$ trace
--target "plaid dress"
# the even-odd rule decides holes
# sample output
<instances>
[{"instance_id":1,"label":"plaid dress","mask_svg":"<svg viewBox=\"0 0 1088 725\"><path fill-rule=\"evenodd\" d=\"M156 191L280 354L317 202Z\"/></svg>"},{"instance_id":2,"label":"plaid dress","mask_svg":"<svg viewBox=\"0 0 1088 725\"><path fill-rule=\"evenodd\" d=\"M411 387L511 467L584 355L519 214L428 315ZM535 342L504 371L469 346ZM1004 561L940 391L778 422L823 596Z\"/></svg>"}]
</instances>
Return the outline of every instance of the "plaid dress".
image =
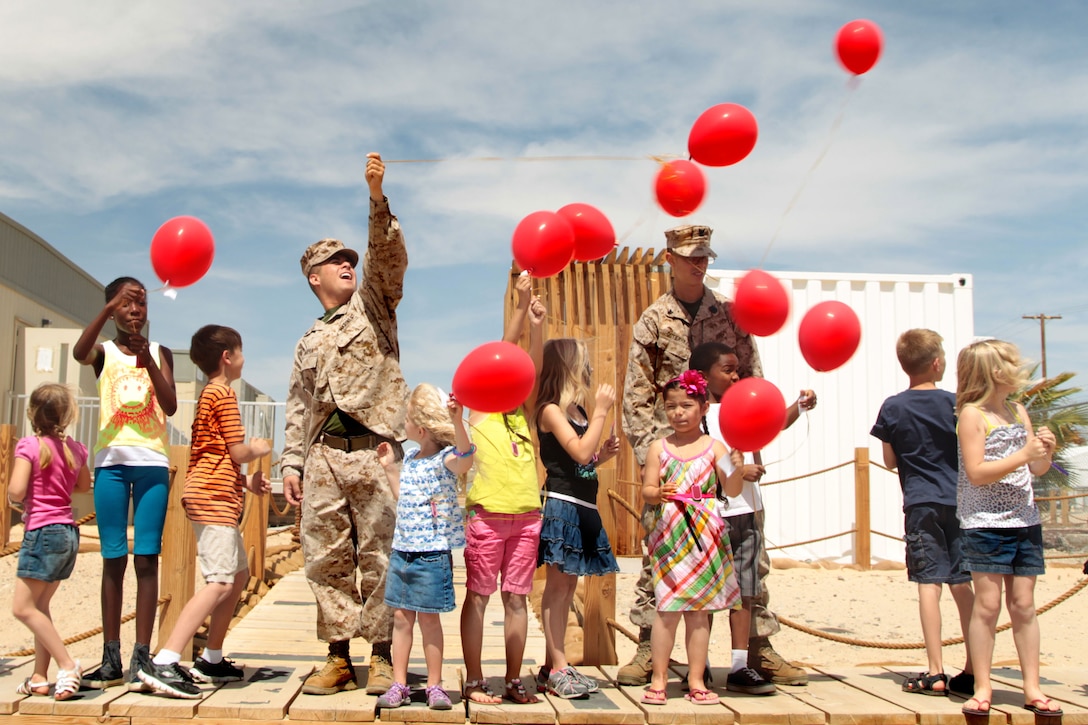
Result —
<instances>
[{"instance_id":1,"label":"plaid dress","mask_svg":"<svg viewBox=\"0 0 1088 725\"><path fill-rule=\"evenodd\" d=\"M690 459L680 459L664 444L660 459L662 485L669 481L677 484L677 491L671 499L656 506L653 512L654 525L647 538L658 611L716 611L735 608L740 603L740 592L733 570L726 526L716 509L717 476L714 459L713 441L708 438L707 449Z\"/></svg>"}]
</instances>

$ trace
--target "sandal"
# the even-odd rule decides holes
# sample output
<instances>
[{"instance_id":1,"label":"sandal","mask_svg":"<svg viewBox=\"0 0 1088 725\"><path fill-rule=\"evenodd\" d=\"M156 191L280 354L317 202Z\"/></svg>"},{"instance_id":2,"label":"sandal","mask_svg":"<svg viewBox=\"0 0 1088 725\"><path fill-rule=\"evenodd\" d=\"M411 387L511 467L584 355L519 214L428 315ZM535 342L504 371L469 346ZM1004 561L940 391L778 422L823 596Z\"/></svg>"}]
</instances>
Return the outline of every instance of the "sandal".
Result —
<instances>
[{"instance_id":1,"label":"sandal","mask_svg":"<svg viewBox=\"0 0 1088 725\"><path fill-rule=\"evenodd\" d=\"M1052 704L1052 700L1048 698L1037 698L1024 705L1023 708L1032 712L1037 716L1048 717L1060 717L1064 714L1061 708L1052 710L1048 708Z\"/></svg>"},{"instance_id":2,"label":"sandal","mask_svg":"<svg viewBox=\"0 0 1088 725\"><path fill-rule=\"evenodd\" d=\"M696 705L714 705L719 704L720 700L719 696L712 691L700 689L689 690L689 693L685 695L685 699Z\"/></svg>"},{"instance_id":3,"label":"sandal","mask_svg":"<svg viewBox=\"0 0 1088 725\"><path fill-rule=\"evenodd\" d=\"M21 695L48 696L51 687L53 683L49 682L32 682L32 677L27 677L16 688L15 693Z\"/></svg>"},{"instance_id":4,"label":"sandal","mask_svg":"<svg viewBox=\"0 0 1088 725\"><path fill-rule=\"evenodd\" d=\"M988 716L990 713L990 700L971 697L967 702L974 701L978 703L978 708L969 708L966 703L962 708L961 712L965 715L980 716ZM984 705L986 709L982 709Z\"/></svg>"},{"instance_id":5,"label":"sandal","mask_svg":"<svg viewBox=\"0 0 1088 725\"><path fill-rule=\"evenodd\" d=\"M80 663L76 659L74 668L70 670L59 669L57 673L57 678L54 693L54 699L58 701L67 700L77 693L79 689L82 677Z\"/></svg>"},{"instance_id":6,"label":"sandal","mask_svg":"<svg viewBox=\"0 0 1088 725\"><path fill-rule=\"evenodd\" d=\"M516 704L535 704L539 702L539 698L534 694L528 693L520 678L516 678L505 682L505 698Z\"/></svg>"},{"instance_id":7,"label":"sandal","mask_svg":"<svg viewBox=\"0 0 1088 725\"><path fill-rule=\"evenodd\" d=\"M665 705L667 701L667 695L666 690L663 689L659 690L650 688L646 688L640 702L644 704L653 705Z\"/></svg>"},{"instance_id":8,"label":"sandal","mask_svg":"<svg viewBox=\"0 0 1088 725\"><path fill-rule=\"evenodd\" d=\"M902 684L902 691L932 696L947 696L949 692L948 685L948 678L946 674L942 672L934 675L930 675L926 672L922 672L916 677L906 679ZM943 684L943 689L935 689L934 686L938 682Z\"/></svg>"},{"instance_id":9,"label":"sandal","mask_svg":"<svg viewBox=\"0 0 1088 725\"><path fill-rule=\"evenodd\" d=\"M466 681L463 686L462 694L465 701L475 704L481 704L492 705L501 703L501 699L497 697L491 688L486 678ZM484 700L473 696L482 694L490 699Z\"/></svg>"}]
</instances>

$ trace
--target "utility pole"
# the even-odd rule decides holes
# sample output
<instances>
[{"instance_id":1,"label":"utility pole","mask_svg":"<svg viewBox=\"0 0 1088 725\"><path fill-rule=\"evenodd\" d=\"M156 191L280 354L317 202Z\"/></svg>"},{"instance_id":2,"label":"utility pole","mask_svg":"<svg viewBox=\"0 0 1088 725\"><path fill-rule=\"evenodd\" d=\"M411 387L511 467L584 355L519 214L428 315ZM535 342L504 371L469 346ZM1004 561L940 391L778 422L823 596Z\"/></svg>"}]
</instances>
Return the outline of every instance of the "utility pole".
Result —
<instances>
[{"instance_id":1,"label":"utility pole","mask_svg":"<svg viewBox=\"0 0 1088 725\"><path fill-rule=\"evenodd\" d=\"M1047 379L1046 346L1045 325L1048 320L1057 320L1062 319L1062 315L1054 315L1052 316L1041 313L1037 315L1022 315L1022 319L1028 319L1039 320L1040 324L1041 344L1041 370L1043 380Z\"/></svg>"}]
</instances>

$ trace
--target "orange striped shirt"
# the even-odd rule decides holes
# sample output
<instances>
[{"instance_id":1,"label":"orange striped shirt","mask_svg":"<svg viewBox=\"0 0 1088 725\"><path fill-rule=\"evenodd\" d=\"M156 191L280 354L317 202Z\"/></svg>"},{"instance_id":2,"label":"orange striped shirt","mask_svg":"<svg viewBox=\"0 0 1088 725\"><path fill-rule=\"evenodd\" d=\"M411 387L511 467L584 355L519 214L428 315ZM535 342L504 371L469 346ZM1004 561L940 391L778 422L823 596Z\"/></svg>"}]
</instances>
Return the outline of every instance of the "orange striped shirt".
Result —
<instances>
[{"instance_id":1,"label":"orange striped shirt","mask_svg":"<svg viewBox=\"0 0 1088 725\"><path fill-rule=\"evenodd\" d=\"M203 389L197 405L192 429L191 452L182 502L188 517L193 522L208 525L238 526L243 509L244 485L240 466L230 458L229 446L245 442L245 436L235 392L229 386L210 382Z\"/></svg>"}]
</instances>

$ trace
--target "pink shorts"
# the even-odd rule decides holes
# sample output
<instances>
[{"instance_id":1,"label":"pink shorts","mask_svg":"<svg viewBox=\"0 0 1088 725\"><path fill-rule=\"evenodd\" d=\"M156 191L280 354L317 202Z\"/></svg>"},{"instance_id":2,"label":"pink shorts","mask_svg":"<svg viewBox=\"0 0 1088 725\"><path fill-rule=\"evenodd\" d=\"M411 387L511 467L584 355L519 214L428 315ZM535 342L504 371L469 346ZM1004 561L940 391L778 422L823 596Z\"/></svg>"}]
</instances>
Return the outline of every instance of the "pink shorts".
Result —
<instances>
[{"instance_id":1,"label":"pink shorts","mask_svg":"<svg viewBox=\"0 0 1088 725\"><path fill-rule=\"evenodd\" d=\"M520 514L489 513L477 505L470 510L466 534L467 540L464 555L466 570L466 587L475 593L488 596L496 591L500 571L502 576L502 590L526 596L531 590L537 562L537 554L542 521L539 510Z\"/></svg>"}]
</instances>

